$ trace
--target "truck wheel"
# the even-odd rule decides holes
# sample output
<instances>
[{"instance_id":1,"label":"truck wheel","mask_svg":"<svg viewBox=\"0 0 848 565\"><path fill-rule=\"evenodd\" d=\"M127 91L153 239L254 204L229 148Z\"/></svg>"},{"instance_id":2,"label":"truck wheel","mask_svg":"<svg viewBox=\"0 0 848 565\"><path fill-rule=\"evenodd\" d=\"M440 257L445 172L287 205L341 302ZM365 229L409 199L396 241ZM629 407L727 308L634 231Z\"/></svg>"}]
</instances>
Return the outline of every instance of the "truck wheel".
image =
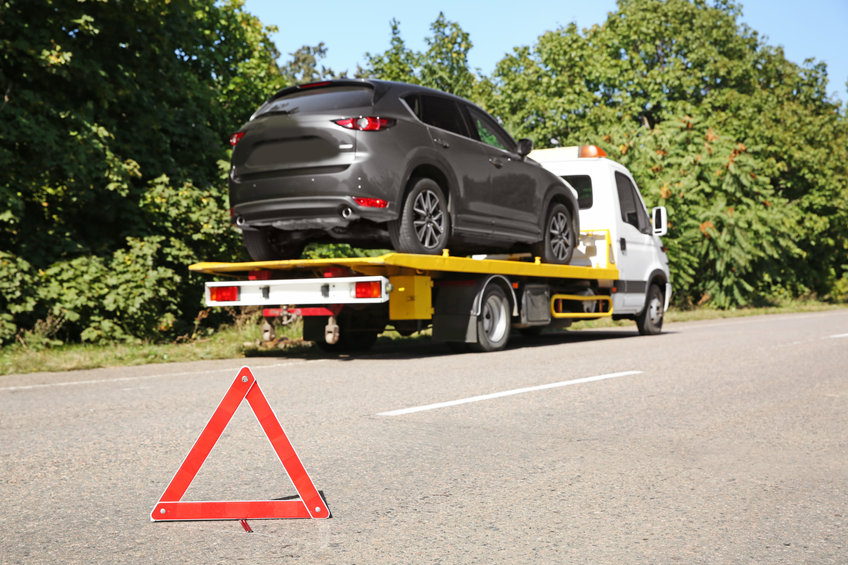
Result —
<instances>
[{"instance_id":1,"label":"truck wheel","mask_svg":"<svg viewBox=\"0 0 848 565\"><path fill-rule=\"evenodd\" d=\"M572 257L576 242L576 234L574 230L574 222L568 209L563 203L553 203L548 211L544 225L543 232L544 239L532 246L533 255L540 257L543 263L568 264Z\"/></svg>"},{"instance_id":2,"label":"truck wheel","mask_svg":"<svg viewBox=\"0 0 848 565\"><path fill-rule=\"evenodd\" d=\"M249 256L255 261L265 261L295 259L300 257L304 247L304 243L291 241L289 237L275 229L259 229L257 230L242 230L242 239Z\"/></svg>"},{"instance_id":3,"label":"truck wheel","mask_svg":"<svg viewBox=\"0 0 848 565\"><path fill-rule=\"evenodd\" d=\"M504 348L509 338L511 325L510 303L504 291L500 286L494 284L488 286L485 290L482 298L480 312L477 318L477 342L468 344L471 350L482 352L496 351Z\"/></svg>"},{"instance_id":4,"label":"truck wheel","mask_svg":"<svg viewBox=\"0 0 848 565\"><path fill-rule=\"evenodd\" d=\"M399 218L389 224L389 234L393 248L398 252L425 254L440 254L447 245L450 229L450 220L444 193L435 181L425 178L411 180L412 186L404 200Z\"/></svg>"},{"instance_id":5,"label":"truck wheel","mask_svg":"<svg viewBox=\"0 0 848 565\"><path fill-rule=\"evenodd\" d=\"M651 284L647 294L646 304L644 310L635 318L640 335L656 335L661 334L664 314L664 297L659 286L655 284Z\"/></svg>"}]
</instances>

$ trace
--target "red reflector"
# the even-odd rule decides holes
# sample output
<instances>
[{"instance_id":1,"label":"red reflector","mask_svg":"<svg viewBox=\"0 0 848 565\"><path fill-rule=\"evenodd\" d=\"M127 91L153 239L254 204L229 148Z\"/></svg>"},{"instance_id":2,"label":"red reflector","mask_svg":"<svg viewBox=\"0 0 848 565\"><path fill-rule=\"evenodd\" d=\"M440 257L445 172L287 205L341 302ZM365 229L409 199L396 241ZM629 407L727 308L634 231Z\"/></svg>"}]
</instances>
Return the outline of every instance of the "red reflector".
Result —
<instances>
[{"instance_id":1,"label":"red reflector","mask_svg":"<svg viewBox=\"0 0 848 565\"><path fill-rule=\"evenodd\" d=\"M380 281L369 281L365 282L355 282L355 298L377 298L381 297L382 289L382 285Z\"/></svg>"},{"instance_id":2,"label":"red reflector","mask_svg":"<svg viewBox=\"0 0 848 565\"><path fill-rule=\"evenodd\" d=\"M337 315L341 308L337 306L335 310L329 308L319 307L307 307L300 309L302 317L307 317L330 316Z\"/></svg>"},{"instance_id":3,"label":"red reflector","mask_svg":"<svg viewBox=\"0 0 848 565\"><path fill-rule=\"evenodd\" d=\"M254 280L263 281L271 279L271 271L267 270L256 270L254 271L250 271L248 275L248 280Z\"/></svg>"},{"instance_id":4,"label":"red reflector","mask_svg":"<svg viewBox=\"0 0 848 565\"><path fill-rule=\"evenodd\" d=\"M350 270L344 267L333 266L326 269L323 273L323 278L343 277L348 276L352 273Z\"/></svg>"},{"instance_id":5,"label":"red reflector","mask_svg":"<svg viewBox=\"0 0 848 565\"><path fill-rule=\"evenodd\" d=\"M344 119L334 120L334 123L348 129L359 131L378 131L386 129L394 125L395 121L394 119L366 116L367 117L348 118Z\"/></svg>"},{"instance_id":6,"label":"red reflector","mask_svg":"<svg viewBox=\"0 0 848 565\"><path fill-rule=\"evenodd\" d=\"M388 206L388 202L384 200L375 198L353 197L353 200L359 205L364 207L381 208L385 208Z\"/></svg>"},{"instance_id":7,"label":"red reflector","mask_svg":"<svg viewBox=\"0 0 848 565\"><path fill-rule=\"evenodd\" d=\"M232 134L229 138L230 145L234 147L244 136L246 132L237 132Z\"/></svg>"},{"instance_id":8,"label":"red reflector","mask_svg":"<svg viewBox=\"0 0 848 565\"><path fill-rule=\"evenodd\" d=\"M217 286L209 288L210 302L233 302L239 300L239 287L235 286Z\"/></svg>"}]
</instances>

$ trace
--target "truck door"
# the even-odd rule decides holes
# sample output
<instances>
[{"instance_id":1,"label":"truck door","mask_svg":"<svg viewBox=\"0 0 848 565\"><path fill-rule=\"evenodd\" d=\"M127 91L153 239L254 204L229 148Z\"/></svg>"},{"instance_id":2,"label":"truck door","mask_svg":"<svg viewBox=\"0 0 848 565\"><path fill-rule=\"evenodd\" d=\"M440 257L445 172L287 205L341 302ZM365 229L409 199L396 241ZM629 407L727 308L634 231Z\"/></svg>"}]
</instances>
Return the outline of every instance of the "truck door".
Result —
<instances>
[{"instance_id":1,"label":"truck door","mask_svg":"<svg viewBox=\"0 0 848 565\"><path fill-rule=\"evenodd\" d=\"M655 244L652 227L642 199L632 179L621 171L614 172L621 217L617 219L617 241L613 241L613 246L617 248L617 260L620 278L616 285L618 291L613 298L614 311L620 313L632 313L641 311L645 300L649 270L654 263Z\"/></svg>"}]
</instances>

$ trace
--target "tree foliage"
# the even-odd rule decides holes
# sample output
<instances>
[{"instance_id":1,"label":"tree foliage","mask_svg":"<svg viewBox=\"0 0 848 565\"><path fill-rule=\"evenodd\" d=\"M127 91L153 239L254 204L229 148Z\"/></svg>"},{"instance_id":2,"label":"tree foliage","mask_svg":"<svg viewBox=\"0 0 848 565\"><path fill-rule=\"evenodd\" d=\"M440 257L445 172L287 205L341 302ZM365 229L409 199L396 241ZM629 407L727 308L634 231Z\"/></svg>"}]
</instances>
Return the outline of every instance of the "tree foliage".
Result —
<instances>
[{"instance_id":1,"label":"tree foliage","mask_svg":"<svg viewBox=\"0 0 848 565\"><path fill-rule=\"evenodd\" d=\"M428 48L425 52L416 52L407 48L400 34L400 23L396 20L391 20L391 44L389 49L382 53L374 55L366 53L366 67L358 70L358 75L381 79L408 82L425 86L465 97L471 96L477 80L476 76L468 67L468 53L473 45L468 34L455 22L448 21L442 12L430 26L432 35L425 40Z\"/></svg>"},{"instance_id":2,"label":"tree foliage","mask_svg":"<svg viewBox=\"0 0 848 565\"><path fill-rule=\"evenodd\" d=\"M479 100L517 135L530 137L540 146L598 143L633 172L649 205L669 205L672 228L667 241L679 302L731 307L808 293L826 297L848 268L846 255L848 124L839 103L828 98L825 65L810 60L800 66L787 60L781 49L766 45L756 32L738 23L741 8L727 0L619 0L618 9L604 23L579 32L574 24L543 34L534 46L516 47L477 88Z\"/></svg>"},{"instance_id":3,"label":"tree foliage","mask_svg":"<svg viewBox=\"0 0 848 565\"><path fill-rule=\"evenodd\" d=\"M278 54L262 23L243 11L240 0L218 3L213 0L78 2L74 0L5 0L0 13L0 88L5 94L0 111L0 209L0 341L11 339L20 328L31 328L50 318L59 337L92 340L170 335L183 329L199 308L199 280L187 277L186 264L204 256L235 256L240 247L228 226L225 184L219 161L227 158L226 133L249 116L274 83L283 84L276 62Z\"/></svg>"}]
</instances>

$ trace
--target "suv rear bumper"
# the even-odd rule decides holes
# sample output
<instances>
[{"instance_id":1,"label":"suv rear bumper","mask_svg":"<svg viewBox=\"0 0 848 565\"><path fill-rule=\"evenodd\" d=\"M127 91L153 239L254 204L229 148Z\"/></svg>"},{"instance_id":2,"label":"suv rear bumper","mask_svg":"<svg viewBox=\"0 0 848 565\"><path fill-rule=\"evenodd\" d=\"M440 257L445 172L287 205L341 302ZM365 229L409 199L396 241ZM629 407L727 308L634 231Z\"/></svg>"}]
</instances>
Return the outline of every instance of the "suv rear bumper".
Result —
<instances>
[{"instance_id":1,"label":"suv rear bumper","mask_svg":"<svg viewBox=\"0 0 848 565\"><path fill-rule=\"evenodd\" d=\"M358 205L351 196L317 196L309 197L278 198L244 203L233 207L233 220L237 226L251 228L272 227L287 231L301 231L314 229L329 230L337 227L343 228L355 221L364 219L377 223L383 223L396 219L397 213L389 208L371 208Z\"/></svg>"},{"instance_id":2,"label":"suv rear bumper","mask_svg":"<svg viewBox=\"0 0 848 565\"><path fill-rule=\"evenodd\" d=\"M232 217L237 226L250 228L271 227L287 231L299 231L315 229L328 230L339 227L343 228L358 220L382 223L397 219L399 204L393 200L398 196L391 190L374 184L370 179L378 178L390 185L392 180L375 174L368 162L362 161L341 168L335 167L281 171L274 175L267 174L260 178L231 178L229 188ZM367 207L356 204L354 197L376 198L389 202L385 208Z\"/></svg>"}]
</instances>

